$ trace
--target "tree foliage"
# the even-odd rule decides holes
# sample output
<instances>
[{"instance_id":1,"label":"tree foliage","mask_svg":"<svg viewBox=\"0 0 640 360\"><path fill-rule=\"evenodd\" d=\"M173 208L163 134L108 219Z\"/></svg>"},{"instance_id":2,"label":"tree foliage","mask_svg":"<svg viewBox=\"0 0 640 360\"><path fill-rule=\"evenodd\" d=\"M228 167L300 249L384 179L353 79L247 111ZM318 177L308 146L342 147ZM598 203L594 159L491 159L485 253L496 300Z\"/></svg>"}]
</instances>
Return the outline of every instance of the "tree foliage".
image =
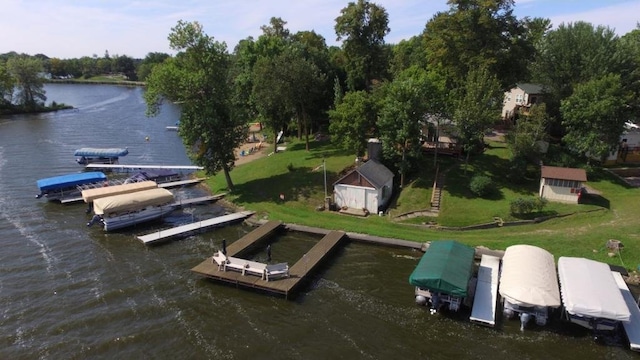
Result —
<instances>
[{"instance_id":1,"label":"tree foliage","mask_svg":"<svg viewBox=\"0 0 640 360\"><path fill-rule=\"evenodd\" d=\"M10 105L12 101L13 95L14 83L14 79L9 72L6 65L6 61L0 60L0 106Z\"/></svg>"},{"instance_id":2,"label":"tree foliage","mask_svg":"<svg viewBox=\"0 0 640 360\"><path fill-rule=\"evenodd\" d=\"M363 90L347 92L341 102L334 109L329 111L330 123L329 129L332 141L343 149L354 153L358 156L363 156L365 152L368 138L377 136L376 123L377 106L373 95Z\"/></svg>"},{"instance_id":3,"label":"tree foliage","mask_svg":"<svg viewBox=\"0 0 640 360\"><path fill-rule=\"evenodd\" d=\"M563 124L568 132L563 139L572 149L584 155L589 155L598 158L604 158L617 148L629 114L628 107L629 95L622 87L619 75L611 74L577 85L571 95L562 101L560 109L563 117Z\"/></svg>"},{"instance_id":4,"label":"tree foliage","mask_svg":"<svg viewBox=\"0 0 640 360\"><path fill-rule=\"evenodd\" d=\"M540 142L548 140L547 127L549 122L545 104L532 105L528 116L520 116L514 127L507 135L506 140L515 159L520 157L534 161L540 157L542 151Z\"/></svg>"},{"instance_id":5,"label":"tree foliage","mask_svg":"<svg viewBox=\"0 0 640 360\"><path fill-rule=\"evenodd\" d=\"M518 20L513 14L514 0L448 0L450 8L447 12L439 12L428 22L423 33L429 65L436 67L440 67L451 81L458 84L463 83L466 75L474 68L485 68L498 78L501 87L504 91L527 75L527 60L534 55L534 47L529 37L530 33L527 29L527 20Z\"/></svg>"},{"instance_id":6,"label":"tree foliage","mask_svg":"<svg viewBox=\"0 0 640 360\"><path fill-rule=\"evenodd\" d=\"M182 107L180 133L184 143L188 147L190 156L195 163L204 167L207 174L214 174L221 170L225 173L228 189L234 188L229 174L234 165L236 148L242 143L246 136L246 125L243 120L232 117L230 81L229 77L230 61L225 44L218 42L204 33L200 23L179 21L169 35L170 47L179 53L173 58L168 59L154 67L148 79L145 96L148 114L157 115L163 98L179 103Z\"/></svg>"},{"instance_id":7,"label":"tree foliage","mask_svg":"<svg viewBox=\"0 0 640 360\"><path fill-rule=\"evenodd\" d=\"M43 65L41 60L35 57L17 56L9 59L6 64L8 72L13 78L15 82L16 92L15 96L17 104L29 109L35 109L44 105L46 98L44 87L44 81L42 75L43 69Z\"/></svg>"},{"instance_id":8,"label":"tree foliage","mask_svg":"<svg viewBox=\"0 0 640 360\"><path fill-rule=\"evenodd\" d=\"M336 18L335 30L338 41L343 40L343 49L346 62L345 66L347 73L347 83L350 90L370 90L374 79L384 79L388 62L384 46L384 37L389 33L388 20L388 14L384 8L367 0L359 0L355 2L351 2L341 10L341 15Z\"/></svg>"}]
</instances>

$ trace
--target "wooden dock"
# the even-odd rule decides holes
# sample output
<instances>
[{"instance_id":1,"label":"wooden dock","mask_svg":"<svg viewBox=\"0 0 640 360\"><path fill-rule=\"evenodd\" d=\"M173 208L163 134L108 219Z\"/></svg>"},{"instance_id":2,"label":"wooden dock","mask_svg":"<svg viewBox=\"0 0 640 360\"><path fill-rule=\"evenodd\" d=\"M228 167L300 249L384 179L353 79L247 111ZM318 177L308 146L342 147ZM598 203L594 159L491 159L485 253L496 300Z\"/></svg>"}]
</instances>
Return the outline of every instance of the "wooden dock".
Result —
<instances>
[{"instance_id":1,"label":"wooden dock","mask_svg":"<svg viewBox=\"0 0 640 360\"><path fill-rule=\"evenodd\" d=\"M210 257L190 270L194 272L210 278L245 287L253 288L269 292L284 295L287 299L302 284L308 274L314 271L339 243L342 239L346 237L345 233L341 231L331 231L325 236L315 245L297 262L289 269L289 277L267 281L255 275L243 275L239 272L235 271L226 271L218 270L218 266ZM243 252L246 248L254 243L259 239L265 238L265 231L274 232L274 224L270 221L260 227L232 244L227 249L227 255L230 256ZM278 228L283 224L276 222ZM255 237L255 240L250 240Z\"/></svg>"},{"instance_id":2,"label":"wooden dock","mask_svg":"<svg viewBox=\"0 0 640 360\"><path fill-rule=\"evenodd\" d=\"M191 233L205 230L212 227L221 226L252 216L255 212L247 211L235 213L216 217L172 228L159 231L145 235L138 236L136 237L146 245L154 244L159 242L166 241L173 238L186 235Z\"/></svg>"},{"instance_id":3,"label":"wooden dock","mask_svg":"<svg viewBox=\"0 0 640 360\"><path fill-rule=\"evenodd\" d=\"M193 198L185 199L178 200L171 204L171 206L178 208L193 205L209 202L218 200L223 197L224 197L224 194L218 194L220 195L206 196Z\"/></svg>"},{"instance_id":4,"label":"wooden dock","mask_svg":"<svg viewBox=\"0 0 640 360\"><path fill-rule=\"evenodd\" d=\"M203 170L204 168L200 166L186 165L131 165L109 164L97 164L95 163L86 165L85 169L93 169L118 170L123 172L146 169L162 169L181 170L194 171Z\"/></svg>"},{"instance_id":5,"label":"wooden dock","mask_svg":"<svg viewBox=\"0 0 640 360\"><path fill-rule=\"evenodd\" d=\"M195 179L191 179L176 181L163 183L159 183L157 187L164 188L172 188L177 187L194 185L199 183L205 180L205 178L193 178Z\"/></svg>"}]
</instances>

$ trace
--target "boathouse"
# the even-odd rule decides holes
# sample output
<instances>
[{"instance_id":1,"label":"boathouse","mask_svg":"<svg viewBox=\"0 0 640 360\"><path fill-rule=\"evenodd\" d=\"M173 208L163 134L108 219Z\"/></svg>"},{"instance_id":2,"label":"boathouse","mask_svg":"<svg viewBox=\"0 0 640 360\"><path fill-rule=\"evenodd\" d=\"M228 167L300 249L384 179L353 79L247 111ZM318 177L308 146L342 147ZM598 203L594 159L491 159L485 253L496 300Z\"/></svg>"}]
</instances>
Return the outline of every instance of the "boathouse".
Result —
<instances>
[{"instance_id":1,"label":"boathouse","mask_svg":"<svg viewBox=\"0 0 640 360\"><path fill-rule=\"evenodd\" d=\"M391 198L392 192L394 174L385 166L375 159L370 159L347 174L334 183L334 199L336 206L340 209L353 209L364 210L375 214L383 208Z\"/></svg>"},{"instance_id":2,"label":"boathouse","mask_svg":"<svg viewBox=\"0 0 640 360\"><path fill-rule=\"evenodd\" d=\"M541 171L541 176L539 193L539 197L552 201L578 204L583 183L587 181L586 171L584 169L547 166L542 166Z\"/></svg>"}]
</instances>

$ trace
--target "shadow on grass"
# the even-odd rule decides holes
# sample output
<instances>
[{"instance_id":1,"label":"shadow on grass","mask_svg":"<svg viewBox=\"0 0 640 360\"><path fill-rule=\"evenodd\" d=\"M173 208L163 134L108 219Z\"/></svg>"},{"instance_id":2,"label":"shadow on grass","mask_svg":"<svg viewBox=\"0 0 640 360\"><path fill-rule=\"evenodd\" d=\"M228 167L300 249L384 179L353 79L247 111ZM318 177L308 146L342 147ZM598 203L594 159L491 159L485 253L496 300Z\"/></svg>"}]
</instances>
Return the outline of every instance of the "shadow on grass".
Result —
<instances>
[{"instance_id":1,"label":"shadow on grass","mask_svg":"<svg viewBox=\"0 0 640 360\"><path fill-rule=\"evenodd\" d=\"M580 203L582 204L589 205L593 205L608 209L610 209L610 200L598 194L587 194L580 199Z\"/></svg>"},{"instance_id":2,"label":"shadow on grass","mask_svg":"<svg viewBox=\"0 0 640 360\"><path fill-rule=\"evenodd\" d=\"M285 201L296 201L302 198L309 198L315 193L322 193L324 190L324 175L323 171L313 171L313 169L308 167L300 167L286 173L266 178L255 179L235 186L233 194L238 196L237 201L241 203L254 203L267 202L271 201L275 203L283 201L279 198L281 193L285 196ZM327 170L327 186L332 189L332 184L329 180L337 177L336 173Z\"/></svg>"}]
</instances>

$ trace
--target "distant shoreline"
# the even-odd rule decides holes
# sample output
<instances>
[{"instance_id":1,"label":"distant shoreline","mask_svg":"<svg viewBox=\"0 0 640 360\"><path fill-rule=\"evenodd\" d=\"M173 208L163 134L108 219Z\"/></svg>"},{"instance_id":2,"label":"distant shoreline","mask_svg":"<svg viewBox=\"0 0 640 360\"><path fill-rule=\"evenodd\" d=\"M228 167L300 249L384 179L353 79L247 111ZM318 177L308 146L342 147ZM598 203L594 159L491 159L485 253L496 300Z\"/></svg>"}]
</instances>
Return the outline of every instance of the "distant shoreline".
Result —
<instances>
[{"instance_id":1,"label":"distant shoreline","mask_svg":"<svg viewBox=\"0 0 640 360\"><path fill-rule=\"evenodd\" d=\"M116 80L90 80L68 79L52 79L45 81L48 83L53 83L76 84L84 84L107 85L111 85L132 86L146 86L146 83L141 81Z\"/></svg>"}]
</instances>

